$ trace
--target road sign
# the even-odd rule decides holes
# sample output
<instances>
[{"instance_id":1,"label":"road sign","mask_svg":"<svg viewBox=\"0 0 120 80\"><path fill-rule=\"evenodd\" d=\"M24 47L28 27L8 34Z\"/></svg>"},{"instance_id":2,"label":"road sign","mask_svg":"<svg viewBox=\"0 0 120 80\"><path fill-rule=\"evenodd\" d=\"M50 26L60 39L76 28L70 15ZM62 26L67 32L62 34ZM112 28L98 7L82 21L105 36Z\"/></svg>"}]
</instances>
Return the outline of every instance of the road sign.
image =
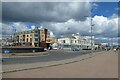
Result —
<instances>
[{"instance_id":1,"label":"road sign","mask_svg":"<svg viewBox=\"0 0 120 80\"><path fill-rule=\"evenodd\" d=\"M4 50L4 53L7 54L9 53L9 50Z\"/></svg>"}]
</instances>

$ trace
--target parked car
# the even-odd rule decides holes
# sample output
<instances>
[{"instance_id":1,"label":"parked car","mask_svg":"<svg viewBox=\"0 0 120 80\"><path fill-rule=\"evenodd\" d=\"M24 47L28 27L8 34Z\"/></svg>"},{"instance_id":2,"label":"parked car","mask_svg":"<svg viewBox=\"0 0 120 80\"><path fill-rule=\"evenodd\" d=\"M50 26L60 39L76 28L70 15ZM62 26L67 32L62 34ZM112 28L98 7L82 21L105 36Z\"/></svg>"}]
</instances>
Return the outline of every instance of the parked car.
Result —
<instances>
[{"instance_id":1,"label":"parked car","mask_svg":"<svg viewBox=\"0 0 120 80\"><path fill-rule=\"evenodd\" d=\"M44 51L47 51L47 48L44 48Z\"/></svg>"},{"instance_id":2,"label":"parked car","mask_svg":"<svg viewBox=\"0 0 120 80\"><path fill-rule=\"evenodd\" d=\"M84 48L81 50L91 50L91 48Z\"/></svg>"},{"instance_id":3,"label":"parked car","mask_svg":"<svg viewBox=\"0 0 120 80\"><path fill-rule=\"evenodd\" d=\"M55 47L54 49L53 47L53 50L57 50L59 49Z\"/></svg>"},{"instance_id":4,"label":"parked car","mask_svg":"<svg viewBox=\"0 0 120 80\"><path fill-rule=\"evenodd\" d=\"M80 48L73 48L70 50L75 51L80 51Z\"/></svg>"},{"instance_id":5,"label":"parked car","mask_svg":"<svg viewBox=\"0 0 120 80\"><path fill-rule=\"evenodd\" d=\"M119 50L120 50L119 48L115 48L113 49L115 53L116 52Z\"/></svg>"}]
</instances>

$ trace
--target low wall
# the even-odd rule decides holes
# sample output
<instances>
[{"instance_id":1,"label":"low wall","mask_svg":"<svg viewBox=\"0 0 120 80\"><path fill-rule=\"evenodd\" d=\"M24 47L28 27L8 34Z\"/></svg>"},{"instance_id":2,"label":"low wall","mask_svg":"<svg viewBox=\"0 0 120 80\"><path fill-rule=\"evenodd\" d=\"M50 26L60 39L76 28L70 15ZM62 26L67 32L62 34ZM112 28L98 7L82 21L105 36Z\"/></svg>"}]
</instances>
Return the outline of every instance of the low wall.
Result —
<instances>
[{"instance_id":1,"label":"low wall","mask_svg":"<svg viewBox=\"0 0 120 80\"><path fill-rule=\"evenodd\" d=\"M7 48L9 47L5 48L6 47L2 48L2 53L24 53L35 52L40 52L44 51L44 48L16 48L18 47L14 48ZM8 51L9 51L10 52L8 52Z\"/></svg>"}]
</instances>

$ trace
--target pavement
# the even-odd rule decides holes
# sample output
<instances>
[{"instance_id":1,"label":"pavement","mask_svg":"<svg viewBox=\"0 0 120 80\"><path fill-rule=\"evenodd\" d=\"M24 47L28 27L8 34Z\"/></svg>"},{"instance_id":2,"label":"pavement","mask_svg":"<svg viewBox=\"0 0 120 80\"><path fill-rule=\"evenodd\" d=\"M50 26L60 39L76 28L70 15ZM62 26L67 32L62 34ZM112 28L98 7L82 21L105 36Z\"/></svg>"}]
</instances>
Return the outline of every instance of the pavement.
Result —
<instances>
[{"instance_id":1,"label":"pavement","mask_svg":"<svg viewBox=\"0 0 120 80\"><path fill-rule=\"evenodd\" d=\"M113 51L101 51L103 52L98 52L91 55L88 54L84 55L74 58L65 60L55 61L48 62L43 63L39 63L25 64L26 65L21 64L13 66L14 65L8 66L4 66L3 64L4 71L5 73L2 74L3 78L118 78L118 54ZM34 67L29 67L32 66L33 66L34 64ZM16 68L16 71L12 71L15 70ZM23 69L24 67L24 71ZM6 69L6 72L5 71Z\"/></svg>"}]
</instances>

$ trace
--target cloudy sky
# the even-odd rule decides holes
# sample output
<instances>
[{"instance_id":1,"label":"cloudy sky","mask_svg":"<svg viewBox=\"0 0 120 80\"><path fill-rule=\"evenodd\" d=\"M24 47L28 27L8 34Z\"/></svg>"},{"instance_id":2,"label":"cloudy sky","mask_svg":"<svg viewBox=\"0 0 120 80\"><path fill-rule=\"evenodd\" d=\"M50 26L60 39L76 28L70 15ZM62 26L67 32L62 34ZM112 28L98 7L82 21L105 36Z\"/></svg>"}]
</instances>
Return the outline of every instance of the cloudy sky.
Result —
<instances>
[{"instance_id":1,"label":"cloudy sky","mask_svg":"<svg viewBox=\"0 0 120 80\"><path fill-rule=\"evenodd\" d=\"M19 32L31 29L33 27L46 28L50 30L51 32L51 36L59 37L68 34L79 33L83 36L90 36L90 15L93 19L93 25L94 23L93 30L93 34L95 37L96 42L108 42L108 41L114 44L118 43L117 42L118 36L118 10L119 10L117 2L96 2L92 3L88 2L3 2L2 5L2 22L0 22L1 25L2 23L2 34L4 37L7 36L12 35L15 31L15 29Z\"/></svg>"}]
</instances>

